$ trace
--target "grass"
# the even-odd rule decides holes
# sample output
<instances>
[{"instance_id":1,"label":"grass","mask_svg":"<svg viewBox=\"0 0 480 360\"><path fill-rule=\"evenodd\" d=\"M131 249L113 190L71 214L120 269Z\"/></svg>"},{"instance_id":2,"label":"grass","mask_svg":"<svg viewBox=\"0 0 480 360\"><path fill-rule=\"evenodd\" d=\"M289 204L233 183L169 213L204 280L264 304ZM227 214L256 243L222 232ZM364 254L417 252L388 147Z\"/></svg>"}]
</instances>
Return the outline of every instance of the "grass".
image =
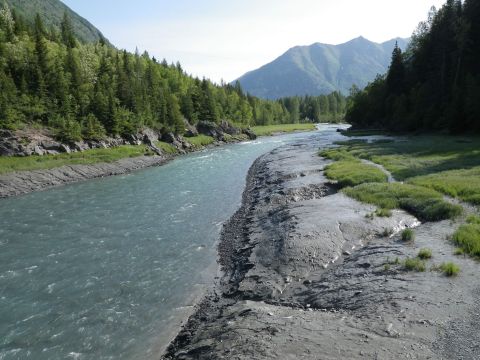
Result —
<instances>
[{"instance_id":1,"label":"grass","mask_svg":"<svg viewBox=\"0 0 480 360\"><path fill-rule=\"evenodd\" d=\"M380 208L376 210L374 214L379 217L391 217L392 215L392 211L390 209Z\"/></svg>"},{"instance_id":2,"label":"grass","mask_svg":"<svg viewBox=\"0 0 480 360\"><path fill-rule=\"evenodd\" d=\"M390 209L399 208L411 213L422 221L435 221L457 217L462 211L462 207L458 205L453 205L443 200L442 195L434 190L409 184L393 183L365 183L352 188L348 187L342 190L345 194L359 201L375 205L383 209Z\"/></svg>"},{"instance_id":3,"label":"grass","mask_svg":"<svg viewBox=\"0 0 480 360\"><path fill-rule=\"evenodd\" d=\"M453 241L457 247L463 251L463 253L470 255L470 256L480 258L480 217L472 216L467 219L467 224L461 225L455 232L452 237Z\"/></svg>"},{"instance_id":4,"label":"grass","mask_svg":"<svg viewBox=\"0 0 480 360\"><path fill-rule=\"evenodd\" d=\"M347 142L343 142L341 147L322 152L322 156L336 160L361 158L370 160L383 166L390 171L396 180L402 181L436 190L450 196L478 205L480 204L480 146L479 148L480 138L474 137L436 136L414 136L395 141L389 140L380 140L369 143L356 140Z\"/></svg>"},{"instance_id":5,"label":"grass","mask_svg":"<svg viewBox=\"0 0 480 360\"><path fill-rule=\"evenodd\" d=\"M432 250L427 248L424 248L420 250L417 256L420 259L424 260L431 259L432 257Z\"/></svg>"},{"instance_id":6,"label":"grass","mask_svg":"<svg viewBox=\"0 0 480 360\"><path fill-rule=\"evenodd\" d=\"M168 154L177 154L178 152L178 151L172 144L164 142L159 141L154 144L163 151Z\"/></svg>"},{"instance_id":7,"label":"grass","mask_svg":"<svg viewBox=\"0 0 480 360\"><path fill-rule=\"evenodd\" d=\"M413 241L415 238L415 234L413 230L409 228L405 229L401 232L401 237L402 241L406 241L405 242L409 241Z\"/></svg>"},{"instance_id":8,"label":"grass","mask_svg":"<svg viewBox=\"0 0 480 360\"><path fill-rule=\"evenodd\" d=\"M451 277L456 276L458 275L460 271L460 267L454 263L452 262L445 262L447 263L443 263L438 267L447 277Z\"/></svg>"},{"instance_id":9,"label":"grass","mask_svg":"<svg viewBox=\"0 0 480 360\"><path fill-rule=\"evenodd\" d=\"M408 271L426 272L426 265L424 261L418 258L407 258L404 262L404 268Z\"/></svg>"},{"instance_id":10,"label":"grass","mask_svg":"<svg viewBox=\"0 0 480 360\"><path fill-rule=\"evenodd\" d=\"M86 165L98 163L113 162L125 158L129 158L153 154L143 145L136 146L130 145L116 147L105 149L96 149L68 154L66 153L54 155L19 157L0 157L0 174L5 174L18 171L24 171L50 169L66 165Z\"/></svg>"},{"instance_id":11,"label":"grass","mask_svg":"<svg viewBox=\"0 0 480 360\"><path fill-rule=\"evenodd\" d=\"M342 160L326 166L324 173L328 179L337 181L341 187L354 186L365 183L381 182L385 182L388 180L387 175L375 166L365 164L357 160Z\"/></svg>"},{"instance_id":12,"label":"grass","mask_svg":"<svg viewBox=\"0 0 480 360\"><path fill-rule=\"evenodd\" d=\"M198 136L187 138L186 139L187 141L195 147L199 148L200 147L206 146L212 144L215 140L214 138L209 136L203 135L198 135Z\"/></svg>"},{"instance_id":13,"label":"grass","mask_svg":"<svg viewBox=\"0 0 480 360\"><path fill-rule=\"evenodd\" d=\"M276 133L286 133L298 131L309 131L317 129L315 125L316 124L308 123L306 124L286 124L272 125L258 126L252 127L252 131L258 136L270 136Z\"/></svg>"}]
</instances>

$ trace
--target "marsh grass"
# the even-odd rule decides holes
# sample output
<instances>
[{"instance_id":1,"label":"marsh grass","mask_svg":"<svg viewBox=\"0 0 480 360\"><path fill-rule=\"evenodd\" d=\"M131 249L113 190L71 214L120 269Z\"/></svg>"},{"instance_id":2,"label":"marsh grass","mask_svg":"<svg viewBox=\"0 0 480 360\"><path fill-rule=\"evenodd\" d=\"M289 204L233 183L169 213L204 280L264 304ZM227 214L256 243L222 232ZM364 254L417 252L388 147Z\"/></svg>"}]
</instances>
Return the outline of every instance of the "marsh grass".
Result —
<instances>
[{"instance_id":1,"label":"marsh grass","mask_svg":"<svg viewBox=\"0 0 480 360\"><path fill-rule=\"evenodd\" d=\"M432 250L427 248L424 248L420 250L417 256L420 259L424 260L431 259L432 257Z\"/></svg>"},{"instance_id":2,"label":"marsh grass","mask_svg":"<svg viewBox=\"0 0 480 360\"><path fill-rule=\"evenodd\" d=\"M415 233L414 233L413 229L407 228L408 229L404 229L401 233L401 237L402 241L408 242L413 241L414 241L415 237Z\"/></svg>"},{"instance_id":3,"label":"marsh grass","mask_svg":"<svg viewBox=\"0 0 480 360\"><path fill-rule=\"evenodd\" d=\"M298 131L311 131L316 129L316 125L312 123L308 123L306 124L280 124L276 125L256 126L252 127L252 131L258 136L270 136L276 133L286 133Z\"/></svg>"},{"instance_id":4,"label":"marsh grass","mask_svg":"<svg viewBox=\"0 0 480 360\"><path fill-rule=\"evenodd\" d=\"M327 166L324 171L325 174L328 179L337 181L341 187L354 186L365 183L383 182L387 182L388 178L387 175L375 166L365 164L357 160L341 160Z\"/></svg>"},{"instance_id":5,"label":"marsh grass","mask_svg":"<svg viewBox=\"0 0 480 360\"><path fill-rule=\"evenodd\" d=\"M438 268L439 270L443 272L445 276L450 277L456 276L458 275L460 271L460 267L454 263L452 262L445 262L447 263L442 263Z\"/></svg>"},{"instance_id":6,"label":"marsh grass","mask_svg":"<svg viewBox=\"0 0 480 360\"><path fill-rule=\"evenodd\" d=\"M374 214L379 217L391 217L392 215L392 211L390 209L380 208L376 210Z\"/></svg>"},{"instance_id":7,"label":"marsh grass","mask_svg":"<svg viewBox=\"0 0 480 360\"><path fill-rule=\"evenodd\" d=\"M475 257L480 258L480 219L476 216L472 216L467 219L467 224L461 225L455 232L452 237L454 244L465 253L471 256Z\"/></svg>"},{"instance_id":8,"label":"marsh grass","mask_svg":"<svg viewBox=\"0 0 480 360\"><path fill-rule=\"evenodd\" d=\"M434 221L453 218L462 213L462 206L451 204L445 201L440 193L434 190L409 184L393 183L367 183L352 187L348 187L342 190L347 195L359 201L375 205L384 209L390 209L399 208L411 213L422 221Z\"/></svg>"},{"instance_id":9,"label":"marsh grass","mask_svg":"<svg viewBox=\"0 0 480 360\"><path fill-rule=\"evenodd\" d=\"M96 149L73 153L68 154L66 153L54 155L19 157L0 157L0 174L4 174L19 171L41 170L50 169L67 165L87 165L99 163L110 163L125 158L139 157L145 155L154 155L144 145L134 146L133 144L105 149Z\"/></svg>"},{"instance_id":10,"label":"marsh grass","mask_svg":"<svg viewBox=\"0 0 480 360\"><path fill-rule=\"evenodd\" d=\"M426 270L426 265L424 261L418 258L407 258L404 262L404 268L408 271L425 272Z\"/></svg>"}]
</instances>

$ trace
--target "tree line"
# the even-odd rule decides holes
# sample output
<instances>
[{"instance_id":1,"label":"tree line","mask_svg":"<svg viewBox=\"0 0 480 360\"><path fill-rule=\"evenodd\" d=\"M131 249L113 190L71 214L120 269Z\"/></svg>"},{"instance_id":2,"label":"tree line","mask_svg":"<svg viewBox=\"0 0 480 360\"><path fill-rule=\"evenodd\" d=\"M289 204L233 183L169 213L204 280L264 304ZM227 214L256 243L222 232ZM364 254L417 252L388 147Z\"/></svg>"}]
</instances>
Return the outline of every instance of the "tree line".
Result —
<instances>
[{"instance_id":1,"label":"tree line","mask_svg":"<svg viewBox=\"0 0 480 360\"><path fill-rule=\"evenodd\" d=\"M13 129L27 125L52 128L59 139L70 141L85 139L99 139L109 135L125 136L136 132L143 127L180 133L185 129L184 118L194 125L199 121L219 122L224 119L244 126L341 119L345 109L345 98L337 93L328 96L281 99L277 101L262 100L245 93L239 84L215 84L206 79L195 78L187 74L179 63L169 65L165 60L159 61L147 53L132 53L114 48L103 39L95 43L83 43L76 38L70 18L66 13L59 28L46 28L38 13L33 24L27 21L10 9L6 3L0 11L0 128Z\"/></svg>"},{"instance_id":2,"label":"tree line","mask_svg":"<svg viewBox=\"0 0 480 360\"><path fill-rule=\"evenodd\" d=\"M393 51L391 64L386 75L379 76L362 91L352 90L352 102L346 114L347 121L358 127L380 127L398 131L447 130L454 133L472 131L480 132L480 73L478 69L480 62L480 2L476 0L448 0L444 6L438 10L432 7L427 21L421 22L412 37L410 45L404 53L397 47Z\"/></svg>"}]
</instances>

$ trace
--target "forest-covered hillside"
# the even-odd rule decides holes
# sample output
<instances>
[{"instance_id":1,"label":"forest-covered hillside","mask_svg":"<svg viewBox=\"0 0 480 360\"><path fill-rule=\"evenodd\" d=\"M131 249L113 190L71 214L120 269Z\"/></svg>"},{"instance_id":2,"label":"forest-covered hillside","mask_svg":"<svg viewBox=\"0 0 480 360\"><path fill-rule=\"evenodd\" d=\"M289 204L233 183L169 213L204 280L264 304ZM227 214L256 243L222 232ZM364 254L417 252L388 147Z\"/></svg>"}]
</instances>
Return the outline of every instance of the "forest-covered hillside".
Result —
<instances>
[{"instance_id":1,"label":"forest-covered hillside","mask_svg":"<svg viewBox=\"0 0 480 360\"><path fill-rule=\"evenodd\" d=\"M124 135L134 133L143 127L182 133L185 128L184 118L193 124L199 121L218 122L223 119L243 125L257 125L343 118L346 100L341 94L317 97L283 99L279 101L270 101L259 99L244 93L239 85L215 84L205 79L201 80L187 75L179 63L170 65L164 60L160 62L146 52L134 54L116 49L101 39L95 43L83 43L78 40L70 16L66 12L58 28L46 26L42 16L36 15L33 24L4 5L0 13L0 128L12 129L27 125L53 128L58 138L67 141L101 138L106 135Z\"/></svg>"},{"instance_id":2,"label":"forest-covered hillside","mask_svg":"<svg viewBox=\"0 0 480 360\"><path fill-rule=\"evenodd\" d=\"M103 36L99 30L87 20L73 11L60 0L4 0L15 13L23 17L28 22L33 23L37 12L41 16L46 26L49 27L59 28L63 19L64 13L67 13L71 20L73 31L80 41L90 43L98 42Z\"/></svg>"},{"instance_id":3,"label":"forest-covered hillside","mask_svg":"<svg viewBox=\"0 0 480 360\"><path fill-rule=\"evenodd\" d=\"M448 130L452 132L465 132L480 131L480 2L476 0L448 0L440 10L432 8L427 21L420 23L413 36L409 47L405 53L396 47L392 56L392 60L388 73L384 76L380 76L363 91L354 92L352 105L347 114L347 121L358 127L379 127L403 131L426 130Z\"/></svg>"}]
</instances>

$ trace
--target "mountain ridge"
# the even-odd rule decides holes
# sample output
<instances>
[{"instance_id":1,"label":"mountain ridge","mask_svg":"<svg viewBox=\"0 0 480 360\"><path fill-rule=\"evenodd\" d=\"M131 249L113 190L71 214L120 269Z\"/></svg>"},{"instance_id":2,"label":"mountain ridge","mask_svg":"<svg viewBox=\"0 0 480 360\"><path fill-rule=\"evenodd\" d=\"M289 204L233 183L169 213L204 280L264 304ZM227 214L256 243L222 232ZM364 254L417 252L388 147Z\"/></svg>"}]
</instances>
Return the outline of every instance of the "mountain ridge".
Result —
<instances>
[{"instance_id":1,"label":"mountain ridge","mask_svg":"<svg viewBox=\"0 0 480 360\"><path fill-rule=\"evenodd\" d=\"M244 90L256 96L272 99L290 96L295 96L327 94L337 90L347 95L349 88L354 84L362 88L374 79L376 75L385 73L390 62L392 52L396 42L405 50L409 39L395 38L379 44L360 36L342 44L334 45L317 42L310 45L292 47L273 61L245 74L238 79Z\"/></svg>"},{"instance_id":2,"label":"mountain ridge","mask_svg":"<svg viewBox=\"0 0 480 360\"><path fill-rule=\"evenodd\" d=\"M98 42L101 39L105 39L101 31L86 19L77 13L61 1L59 0L5 0L9 7L13 9L28 21L33 22L34 18L37 13L41 15L42 19L47 26L52 26L59 28L65 12L69 15L76 36L82 41L88 43Z\"/></svg>"}]
</instances>

